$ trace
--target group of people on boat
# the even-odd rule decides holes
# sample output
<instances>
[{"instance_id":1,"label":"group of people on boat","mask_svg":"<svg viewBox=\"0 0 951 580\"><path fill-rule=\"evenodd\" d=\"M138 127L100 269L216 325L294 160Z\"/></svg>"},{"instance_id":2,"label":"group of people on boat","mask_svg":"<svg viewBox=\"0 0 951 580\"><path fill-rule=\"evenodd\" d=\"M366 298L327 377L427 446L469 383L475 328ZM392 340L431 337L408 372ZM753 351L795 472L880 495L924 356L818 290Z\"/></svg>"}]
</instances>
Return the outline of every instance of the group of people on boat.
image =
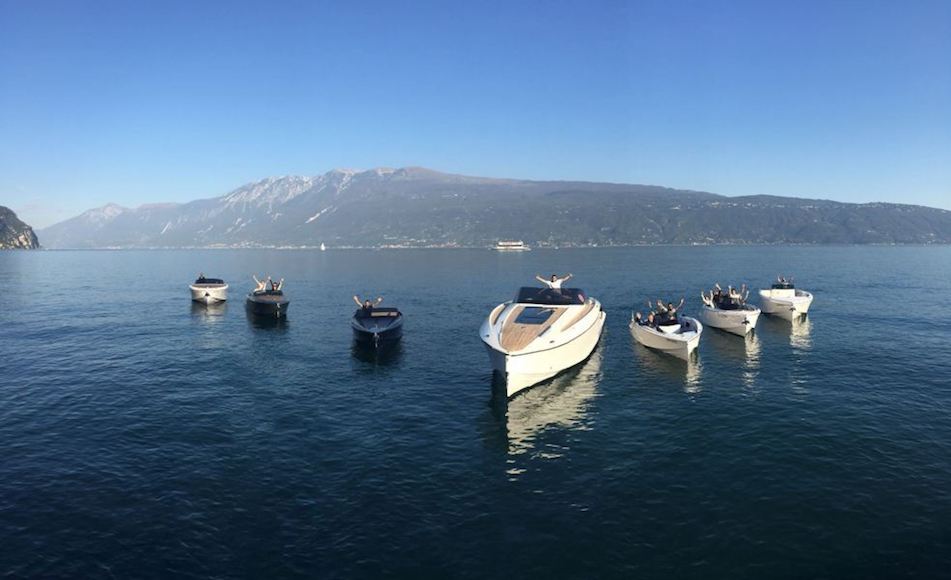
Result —
<instances>
[{"instance_id":1,"label":"group of people on boat","mask_svg":"<svg viewBox=\"0 0 951 580\"><path fill-rule=\"evenodd\" d=\"M656 304L652 304L650 300L647 301L648 313L646 317L640 312L635 313L634 320L638 324L655 328L679 323L678 312L683 306L686 299L682 297L679 303L675 306L670 300L666 304L660 300L656 300Z\"/></svg>"},{"instance_id":2,"label":"group of people on boat","mask_svg":"<svg viewBox=\"0 0 951 580\"><path fill-rule=\"evenodd\" d=\"M710 307L725 310L734 310L742 308L745 305L749 295L749 290L744 283L739 289L735 288L731 285L724 291L717 282L708 294L702 291L700 295L703 303Z\"/></svg>"},{"instance_id":3,"label":"group of people on boat","mask_svg":"<svg viewBox=\"0 0 951 580\"><path fill-rule=\"evenodd\" d=\"M775 283L773 283L772 288L777 289L790 289L794 288L794 286L792 278L787 279L786 277L780 274L778 275Z\"/></svg>"},{"instance_id":4,"label":"group of people on boat","mask_svg":"<svg viewBox=\"0 0 951 580\"><path fill-rule=\"evenodd\" d=\"M253 292L253 294L257 294L278 293L282 292L284 281L283 277L277 282L273 281L271 277L267 276L264 281L257 279L256 275L251 275L257 285Z\"/></svg>"}]
</instances>

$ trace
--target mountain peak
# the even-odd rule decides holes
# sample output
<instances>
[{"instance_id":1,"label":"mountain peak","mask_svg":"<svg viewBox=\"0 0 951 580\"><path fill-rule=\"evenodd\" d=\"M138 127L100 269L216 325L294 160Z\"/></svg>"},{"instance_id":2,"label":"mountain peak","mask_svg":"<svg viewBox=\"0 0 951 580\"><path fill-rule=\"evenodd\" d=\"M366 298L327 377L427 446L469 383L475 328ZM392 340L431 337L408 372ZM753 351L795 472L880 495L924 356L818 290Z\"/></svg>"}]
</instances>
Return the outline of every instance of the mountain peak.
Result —
<instances>
[{"instance_id":1,"label":"mountain peak","mask_svg":"<svg viewBox=\"0 0 951 580\"><path fill-rule=\"evenodd\" d=\"M119 215L131 210L127 208L111 202L98 208L90 209L79 216L89 221L104 221L113 219Z\"/></svg>"}]
</instances>

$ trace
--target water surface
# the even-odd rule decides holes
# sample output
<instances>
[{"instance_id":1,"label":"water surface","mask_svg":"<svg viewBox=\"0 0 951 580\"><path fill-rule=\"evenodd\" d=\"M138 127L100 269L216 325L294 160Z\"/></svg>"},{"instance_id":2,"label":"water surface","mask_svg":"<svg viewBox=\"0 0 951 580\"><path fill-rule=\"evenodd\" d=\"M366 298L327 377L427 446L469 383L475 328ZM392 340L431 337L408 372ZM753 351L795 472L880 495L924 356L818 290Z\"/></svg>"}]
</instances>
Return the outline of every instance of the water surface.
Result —
<instances>
[{"instance_id":1,"label":"water surface","mask_svg":"<svg viewBox=\"0 0 951 580\"><path fill-rule=\"evenodd\" d=\"M505 254L477 250L0 252L0 278L7 290L0 317L0 573L36 577L420 577L855 578L944 576L951 563L951 247L659 247L622 249L582 249ZM577 283L602 300L609 315L602 343L587 363L507 403L493 396L492 377L477 331L484 316L534 275L573 272ZM691 365L634 345L627 328L632 307L648 298L687 298L687 311L697 311L699 290L714 282L762 286L782 272L817 295L810 317L799 325L765 318L749 340L708 330ZM353 294L383 297L407 316L401 348L380 357L351 348L349 321ZM256 324L241 307L252 273L285 276L292 306L285 324ZM231 303L210 309L190 305L187 284L200 270L231 282Z\"/></svg>"}]
</instances>

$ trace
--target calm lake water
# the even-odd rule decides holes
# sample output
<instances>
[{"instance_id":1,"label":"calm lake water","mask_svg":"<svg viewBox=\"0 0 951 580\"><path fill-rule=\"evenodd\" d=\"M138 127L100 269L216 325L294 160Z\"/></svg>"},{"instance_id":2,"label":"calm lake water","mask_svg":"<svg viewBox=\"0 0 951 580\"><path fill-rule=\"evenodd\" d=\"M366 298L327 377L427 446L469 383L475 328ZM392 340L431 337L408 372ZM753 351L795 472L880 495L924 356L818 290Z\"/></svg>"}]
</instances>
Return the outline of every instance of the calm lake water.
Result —
<instances>
[{"instance_id":1,"label":"calm lake water","mask_svg":"<svg viewBox=\"0 0 951 580\"><path fill-rule=\"evenodd\" d=\"M551 250L507 255L477 250L0 252L0 277L7 292L0 313L0 574L36 577L267 577L840 578L947 577L951 570L951 248L947 247L659 247L655 248ZM602 300L609 315L601 345L583 366L508 402L493 397L492 378L477 329L488 312L534 276L553 272L574 272L576 284ZM650 297L688 298L687 312L697 312L699 290L716 281L760 287L782 272L817 296L809 317L801 325L764 318L751 341L706 329L696 363L689 364L635 346L627 328L632 306ZM383 296L406 313L403 347L380 358L351 349L352 294ZM242 309L252 273L284 276L291 305L286 325L255 325ZM199 270L231 282L231 302L219 310L190 305L187 285Z\"/></svg>"}]
</instances>

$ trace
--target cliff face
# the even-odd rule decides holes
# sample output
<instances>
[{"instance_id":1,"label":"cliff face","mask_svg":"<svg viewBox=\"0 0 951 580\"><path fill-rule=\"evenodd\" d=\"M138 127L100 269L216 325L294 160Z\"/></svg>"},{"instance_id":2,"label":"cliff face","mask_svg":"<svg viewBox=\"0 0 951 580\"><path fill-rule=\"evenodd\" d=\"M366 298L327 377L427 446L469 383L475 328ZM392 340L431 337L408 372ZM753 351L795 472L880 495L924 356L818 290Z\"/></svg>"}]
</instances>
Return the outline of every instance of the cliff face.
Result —
<instances>
[{"instance_id":1,"label":"cliff face","mask_svg":"<svg viewBox=\"0 0 951 580\"><path fill-rule=\"evenodd\" d=\"M37 237L30 226L19 220L15 213L7 207L0 206L0 249L35 249L39 248L39 243Z\"/></svg>"}]
</instances>

